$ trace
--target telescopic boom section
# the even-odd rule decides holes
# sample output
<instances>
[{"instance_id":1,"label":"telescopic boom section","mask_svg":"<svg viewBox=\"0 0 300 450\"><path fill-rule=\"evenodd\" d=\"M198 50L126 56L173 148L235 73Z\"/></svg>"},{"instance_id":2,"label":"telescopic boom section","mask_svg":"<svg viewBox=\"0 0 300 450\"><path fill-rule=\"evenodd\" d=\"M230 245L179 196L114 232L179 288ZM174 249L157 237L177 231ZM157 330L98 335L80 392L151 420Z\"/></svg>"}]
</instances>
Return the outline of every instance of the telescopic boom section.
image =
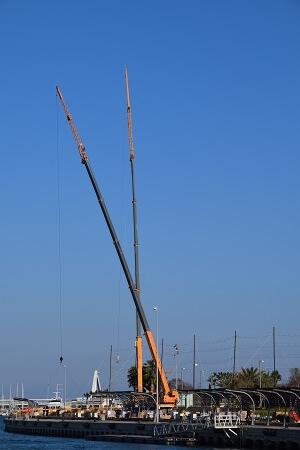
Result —
<instances>
[{"instance_id":1,"label":"telescopic boom section","mask_svg":"<svg viewBox=\"0 0 300 450\"><path fill-rule=\"evenodd\" d=\"M135 190L135 179L134 156L134 149L132 133L132 124L131 109L128 78L127 66L125 69L125 81L126 87L127 107L128 135L130 155L131 182L132 190L132 202L133 220L134 242L134 251L135 273L135 282L136 292L140 299L140 287L139 264L139 247L138 236L137 213L137 206ZM137 311L136 314L136 348L137 382L137 392L143 392L143 372L142 349L141 323Z\"/></svg>"},{"instance_id":2,"label":"telescopic boom section","mask_svg":"<svg viewBox=\"0 0 300 450\"><path fill-rule=\"evenodd\" d=\"M127 281L137 311L143 328L150 351L153 359L158 368L159 373L163 389L162 403L167 404L174 404L178 398L178 391L170 389L165 371L158 354L158 351L152 331L151 331L139 297L136 292L135 285L126 260L120 243L101 192L88 160L88 156L83 143L77 130L72 117L69 112L60 89L56 86L56 90L63 107L67 120L71 128L72 133L74 137L80 154L81 160L85 167L94 190L106 223L108 227L111 237L117 253Z\"/></svg>"}]
</instances>

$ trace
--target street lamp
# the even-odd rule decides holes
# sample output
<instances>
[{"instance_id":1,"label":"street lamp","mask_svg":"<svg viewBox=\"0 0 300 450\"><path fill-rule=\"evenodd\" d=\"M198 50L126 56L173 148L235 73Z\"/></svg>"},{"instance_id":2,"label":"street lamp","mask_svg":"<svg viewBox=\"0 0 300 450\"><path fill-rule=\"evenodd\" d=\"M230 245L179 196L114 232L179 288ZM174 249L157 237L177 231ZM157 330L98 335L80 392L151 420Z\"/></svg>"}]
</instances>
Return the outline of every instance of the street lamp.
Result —
<instances>
[{"instance_id":1,"label":"street lamp","mask_svg":"<svg viewBox=\"0 0 300 450\"><path fill-rule=\"evenodd\" d=\"M193 376L193 389L195 389L196 385L195 379L196 377L196 368L198 367L198 363L194 363Z\"/></svg>"},{"instance_id":2,"label":"street lamp","mask_svg":"<svg viewBox=\"0 0 300 450\"><path fill-rule=\"evenodd\" d=\"M67 400L67 366L65 365L63 365L64 369L64 407L66 410Z\"/></svg>"},{"instance_id":3,"label":"street lamp","mask_svg":"<svg viewBox=\"0 0 300 450\"><path fill-rule=\"evenodd\" d=\"M197 364L194 360L193 365L192 371L193 377L193 385L192 383L193 391L196 387L196 369L198 366L198 362Z\"/></svg>"},{"instance_id":4,"label":"street lamp","mask_svg":"<svg viewBox=\"0 0 300 450\"><path fill-rule=\"evenodd\" d=\"M181 388L183 391L183 372L185 369L185 367L182 367L181 370Z\"/></svg>"},{"instance_id":5,"label":"street lamp","mask_svg":"<svg viewBox=\"0 0 300 450\"><path fill-rule=\"evenodd\" d=\"M262 386L262 379L261 368L261 364L265 363L264 362L264 360L259 360L259 387L261 390Z\"/></svg>"},{"instance_id":6,"label":"street lamp","mask_svg":"<svg viewBox=\"0 0 300 450\"><path fill-rule=\"evenodd\" d=\"M175 389L178 390L178 361L179 349L177 344L176 343L173 347L175 350L174 356L175 360Z\"/></svg>"},{"instance_id":7,"label":"street lamp","mask_svg":"<svg viewBox=\"0 0 300 450\"><path fill-rule=\"evenodd\" d=\"M153 309L156 314L156 423L159 423L159 385L158 366L158 307L154 305Z\"/></svg>"}]
</instances>

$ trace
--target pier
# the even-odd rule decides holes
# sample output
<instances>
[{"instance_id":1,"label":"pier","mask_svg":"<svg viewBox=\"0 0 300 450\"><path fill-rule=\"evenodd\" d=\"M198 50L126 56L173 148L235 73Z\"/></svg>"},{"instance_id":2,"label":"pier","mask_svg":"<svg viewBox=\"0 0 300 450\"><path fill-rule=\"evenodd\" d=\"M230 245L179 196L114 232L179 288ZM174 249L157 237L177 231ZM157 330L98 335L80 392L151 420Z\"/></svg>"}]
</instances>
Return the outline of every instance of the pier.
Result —
<instances>
[{"instance_id":1,"label":"pier","mask_svg":"<svg viewBox=\"0 0 300 450\"><path fill-rule=\"evenodd\" d=\"M39 400L40 405L36 409L30 408L15 407L14 413L5 420L5 431L14 433L98 440L145 443L157 443L169 445L202 446L244 448L300 449L300 427L297 423L297 411L300 405L300 396L298 389L263 389L249 390L219 389L215 390L199 390L181 391L177 407L160 410L159 421L155 420L156 405L154 396L133 392L102 392L90 397L85 404L72 404L66 409L51 410L48 406L42 406L43 400Z\"/></svg>"},{"instance_id":2,"label":"pier","mask_svg":"<svg viewBox=\"0 0 300 450\"><path fill-rule=\"evenodd\" d=\"M13 433L47 436L51 436L92 440L144 443L156 443L170 445L203 446L245 448L271 448L275 450L292 449L300 449L300 428L294 427L284 427L274 426L268 427L256 425L242 425L234 429L234 434L232 428L215 428L214 426L206 427L200 424L187 424L186 426L173 424L174 429L168 429L165 423L156 424L152 422L122 421L71 420L57 419L21 419L7 418L5 422L5 431ZM160 426L161 432L157 433Z\"/></svg>"}]
</instances>

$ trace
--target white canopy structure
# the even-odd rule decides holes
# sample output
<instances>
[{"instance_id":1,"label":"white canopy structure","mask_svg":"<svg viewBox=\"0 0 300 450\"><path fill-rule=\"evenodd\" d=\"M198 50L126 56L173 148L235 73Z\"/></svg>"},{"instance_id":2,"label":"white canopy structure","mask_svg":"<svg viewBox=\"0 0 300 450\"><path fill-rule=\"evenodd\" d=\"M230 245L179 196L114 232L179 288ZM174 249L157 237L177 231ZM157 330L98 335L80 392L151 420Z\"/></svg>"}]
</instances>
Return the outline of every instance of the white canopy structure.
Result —
<instances>
[{"instance_id":1,"label":"white canopy structure","mask_svg":"<svg viewBox=\"0 0 300 450\"><path fill-rule=\"evenodd\" d=\"M101 391L102 391L100 380L100 378L98 370L95 370L94 372L91 391L93 393L97 393Z\"/></svg>"}]
</instances>

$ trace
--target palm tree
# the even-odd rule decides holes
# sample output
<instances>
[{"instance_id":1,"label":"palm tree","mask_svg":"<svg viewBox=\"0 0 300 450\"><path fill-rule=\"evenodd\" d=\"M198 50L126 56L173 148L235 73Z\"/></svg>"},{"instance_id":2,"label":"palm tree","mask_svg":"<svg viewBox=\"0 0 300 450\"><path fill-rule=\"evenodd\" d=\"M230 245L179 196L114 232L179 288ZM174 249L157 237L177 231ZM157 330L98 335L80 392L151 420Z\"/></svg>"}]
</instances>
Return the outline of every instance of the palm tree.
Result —
<instances>
[{"instance_id":1,"label":"palm tree","mask_svg":"<svg viewBox=\"0 0 300 450\"><path fill-rule=\"evenodd\" d=\"M266 388L270 388L277 385L281 378L281 374L277 371L273 372L265 371L259 371L257 368L252 367L248 368L243 368L238 372L234 374L234 380L232 372L213 372L208 379L208 381L214 388L218 387L229 388L233 386L233 380L234 382L234 388L255 388L259 387L261 376L261 381L262 387ZM300 369L299 372L300 375Z\"/></svg>"},{"instance_id":2,"label":"palm tree","mask_svg":"<svg viewBox=\"0 0 300 450\"><path fill-rule=\"evenodd\" d=\"M279 372L277 371L279 370L276 370L271 372L270 376L273 380L273 385L277 386L277 385L281 380L282 378Z\"/></svg>"},{"instance_id":3,"label":"palm tree","mask_svg":"<svg viewBox=\"0 0 300 450\"><path fill-rule=\"evenodd\" d=\"M144 389L150 392L155 392L156 386L156 368L155 364L153 360L149 360L143 364L143 370L142 368L143 376L143 383ZM137 387L137 370L136 366L132 366L128 369L127 378L129 387L133 387L135 390Z\"/></svg>"},{"instance_id":4,"label":"palm tree","mask_svg":"<svg viewBox=\"0 0 300 450\"><path fill-rule=\"evenodd\" d=\"M137 370L136 366L131 366L128 370L127 377L128 385L129 387L133 387L135 390L137 387Z\"/></svg>"},{"instance_id":5,"label":"palm tree","mask_svg":"<svg viewBox=\"0 0 300 450\"><path fill-rule=\"evenodd\" d=\"M238 375L238 383L239 387L252 388L256 388L259 384L259 373L257 368L251 367L249 368L242 368L240 373Z\"/></svg>"},{"instance_id":6,"label":"palm tree","mask_svg":"<svg viewBox=\"0 0 300 450\"><path fill-rule=\"evenodd\" d=\"M151 392L155 392L156 386L156 366L153 360L149 360L143 364L143 380L144 388Z\"/></svg>"}]
</instances>

